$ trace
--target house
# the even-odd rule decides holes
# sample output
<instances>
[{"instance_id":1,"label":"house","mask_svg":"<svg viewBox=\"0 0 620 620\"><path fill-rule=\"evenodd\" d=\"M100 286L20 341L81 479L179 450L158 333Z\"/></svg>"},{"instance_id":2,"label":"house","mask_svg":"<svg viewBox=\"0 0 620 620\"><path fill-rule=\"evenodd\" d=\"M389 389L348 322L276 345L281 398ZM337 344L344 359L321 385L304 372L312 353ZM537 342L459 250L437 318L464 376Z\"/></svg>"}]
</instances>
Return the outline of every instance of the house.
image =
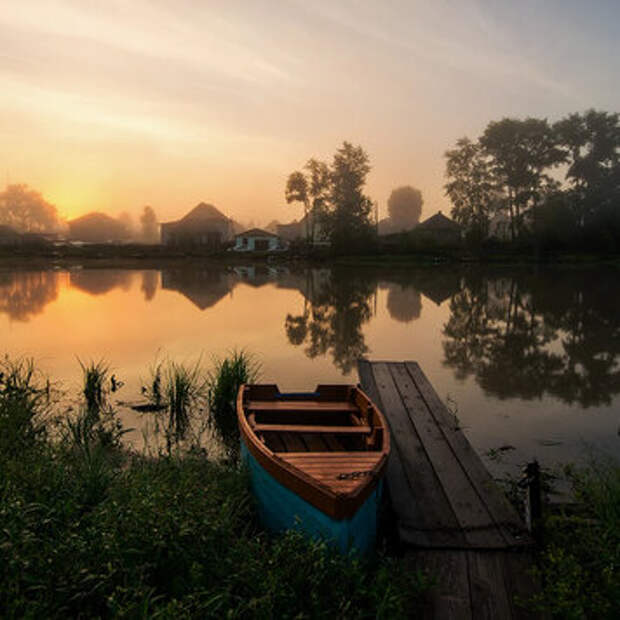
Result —
<instances>
[{"instance_id":1,"label":"house","mask_svg":"<svg viewBox=\"0 0 620 620\"><path fill-rule=\"evenodd\" d=\"M287 242L280 238L279 236L257 228L253 228L235 236L235 244L232 248L233 251L240 252L262 251L266 252L279 251L285 250L288 246Z\"/></svg>"},{"instance_id":2,"label":"house","mask_svg":"<svg viewBox=\"0 0 620 620\"><path fill-rule=\"evenodd\" d=\"M419 224L413 231L413 235L418 239L425 242L429 242L438 245L456 245L460 243L462 231L461 226L444 215L440 211Z\"/></svg>"},{"instance_id":3,"label":"house","mask_svg":"<svg viewBox=\"0 0 620 620\"><path fill-rule=\"evenodd\" d=\"M163 245L182 247L203 247L217 250L223 244L231 240L233 233L233 221L227 217L211 204L200 203L195 207L180 220L161 224L161 241Z\"/></svg>"},{"instance_id":4,"label":"house","mask_svg":"<svg viewBox=\"0 0 620 620\"><path fill-rule=\"evenodd\" d=\"M0 247L14 247L18 246L22 244L22 235L9 226L0 225Z\"/></svg>"},{"instance_id":5,"label":"house","mask_svg":"<svg viewBox=\"0 0 620 620\"><path fill-rule=\"evenodd\" d=\"M100 212L93 212L68 222L68 240L92 243L104 243L125 240L129 237L129 232L124 224L120 221Z\"/></svg>"}]
</instances>

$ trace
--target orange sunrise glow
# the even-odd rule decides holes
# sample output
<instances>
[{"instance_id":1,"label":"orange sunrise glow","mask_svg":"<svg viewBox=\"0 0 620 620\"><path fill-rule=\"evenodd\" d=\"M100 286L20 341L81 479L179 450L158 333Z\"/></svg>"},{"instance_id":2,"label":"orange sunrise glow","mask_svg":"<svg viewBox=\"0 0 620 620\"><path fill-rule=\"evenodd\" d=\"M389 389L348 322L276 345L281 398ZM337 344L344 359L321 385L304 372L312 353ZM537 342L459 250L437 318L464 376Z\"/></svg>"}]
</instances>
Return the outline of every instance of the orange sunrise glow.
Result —
<instances>
[{"instance_id":1,"label":"orange sunrise glow","mask_svg":"<svg viewBox=\"0 0 620 620\"><path fill-rule=\"evenodd\" d=\"M0 99L4 156L1 172L8 180L38 189L68 219L93 210L137 214L144 204L151 204L162 221L177 218L200 201L210 202L238 221L289 221L300 216L298 207L286 205L283 192L287 175L312 156L328 159L343 139L364 146L370 157L369 193L384 215L386 200L394 186L410 182L424 193L424 216L449 207L443 191L443 152L461 135L479 133L489 119L508 114L556 116L591 105L608 106L619 98L607 37L592 40L581 57L580 73L557 70L559 62L568 62L576 52L567 42L575 39L580 12L567 9L566 20L557 26L553 45L544 44L528 30L520 30L511 9L473 0L454 5L413 2L382 4L350 2L130 2L85 3L62 0L43 2L24 0L1 12ZM541 7L535 15L540 28L554 17ZM596 66L598 78L587 68Z\"/></svg>"}]
</instances>

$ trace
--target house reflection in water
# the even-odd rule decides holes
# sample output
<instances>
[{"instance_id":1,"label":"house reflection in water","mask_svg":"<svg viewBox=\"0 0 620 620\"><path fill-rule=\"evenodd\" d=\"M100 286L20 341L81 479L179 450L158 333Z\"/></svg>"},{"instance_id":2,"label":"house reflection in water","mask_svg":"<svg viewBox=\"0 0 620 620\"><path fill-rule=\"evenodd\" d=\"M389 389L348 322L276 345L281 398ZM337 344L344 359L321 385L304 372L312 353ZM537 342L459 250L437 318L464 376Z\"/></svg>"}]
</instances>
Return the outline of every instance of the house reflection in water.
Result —
<instances>
[{"instance_id":1,"label":"house reflection in water","mask_svg":"<svg viewBox=\"0 0 620 620\"><path fill-rule=\"evenodd\" d=\"M129 270L117 269L81 269L71 271L70 276L70 286L94 296L104 295L117 288L126 291L130 289L135 272Z\"/></svg>"},{"instance_id":2,"label":"house reflection in water","mask_svg":"<svg viewBox=\"0 0 620 620\"><path fill-rule=\"evenodd\" d=\"M161 270L161 286L162 290L178 291L202 311L211 307L231 292L235 284L236 276L229 271L220 268L204 269L191 269L176 268Z\"/></svg>"}]
</instances>

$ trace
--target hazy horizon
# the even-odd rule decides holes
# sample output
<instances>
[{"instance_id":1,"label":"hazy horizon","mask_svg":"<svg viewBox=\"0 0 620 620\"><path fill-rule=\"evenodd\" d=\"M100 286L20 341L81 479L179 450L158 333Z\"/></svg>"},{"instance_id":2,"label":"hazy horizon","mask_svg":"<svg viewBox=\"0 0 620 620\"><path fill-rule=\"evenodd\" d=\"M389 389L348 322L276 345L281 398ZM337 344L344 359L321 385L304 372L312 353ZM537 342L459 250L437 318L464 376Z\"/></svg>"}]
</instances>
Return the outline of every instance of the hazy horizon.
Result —
<instances>
[{"instance_id":1,"label":"hazy horizon","mask_svg":"<svg viewBox=\"0 0 620 620\"><path fill-rule=\"evenodd\" d=\"M424 199L422 219L451 206L443 192L444 154L463 134L475 138L492 119L534 116L555 120L571 112L593 108L615 111L620 107L620 50L615 31L620 20L620 4L601 0L587 6L575 1L501 3L468 0L461 2L329 2L273 1L205 3L136 0L128 4L117 1L88 4L71 0L9 1L10 10L0 12L0 113L3 142L2 181L25 183L42 193L68 220L93 211L137 216L144 205L152 205L160 221L176 220L200 202L211 203L231 218L263 226L275 218L283 223L302 217L300 205L287 205L283 193L287 176L311 157L329 160L344 139L365 147L372 165L367 191L385 216L387 198L394 187L409 184L421 189Z\"/></svg>"}]
</instances>

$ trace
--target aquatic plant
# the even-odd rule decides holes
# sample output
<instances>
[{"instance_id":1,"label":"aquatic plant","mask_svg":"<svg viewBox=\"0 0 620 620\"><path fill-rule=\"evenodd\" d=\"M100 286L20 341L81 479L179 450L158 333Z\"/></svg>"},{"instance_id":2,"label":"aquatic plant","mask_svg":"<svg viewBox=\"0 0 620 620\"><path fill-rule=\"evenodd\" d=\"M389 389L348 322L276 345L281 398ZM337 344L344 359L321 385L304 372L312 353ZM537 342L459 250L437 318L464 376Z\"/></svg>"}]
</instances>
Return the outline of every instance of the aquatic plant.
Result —
<instances>
[{"instance_id":1,"label":"aquatic plant","mask_svg":"<svg viewBox=\"0 0 620 620\"><path fill-rule=\"evenodd\" d=\"M208 389L205 374L199 358L194 364L187 364L177 363L171 360L166 363L163 374L164 382L163 392L167 405L169 415L167 437L170 451L170 440L172 436L177 442L185 437L190 423L190 411L194 408L200 408L205 403Z\"/></svg>"},{"instance_id":2,"label":"aquatic plant","mask_svg":"<svg viewBox=\"0 0 620 620\"><path fill-rule=\"evenodd\" d=\"M243 384L256 382L260 374L260 365L252 355L243 350L233 350L223 359L214 359L214 367L208 377L208 398L210 419L216 431L223 441L230 455L235 457L239 448L239 437L236 414L236 400L239 387Z\"/></svg>"},{"instance_id":3,"label":"aquatic plant","mask_svg":"<svg viewBox=\"0 0 620 620\"><path fill-rule=\"evenodd\" d=\"M99 417L102 411L108 408L108 398L109 390L108 385L110 369L109 365L102 359L97 362L91 361L86 363L77 358L83 373L83 385L82 392L88 414L95 419Z\"/></svg>"}]
</instances>

